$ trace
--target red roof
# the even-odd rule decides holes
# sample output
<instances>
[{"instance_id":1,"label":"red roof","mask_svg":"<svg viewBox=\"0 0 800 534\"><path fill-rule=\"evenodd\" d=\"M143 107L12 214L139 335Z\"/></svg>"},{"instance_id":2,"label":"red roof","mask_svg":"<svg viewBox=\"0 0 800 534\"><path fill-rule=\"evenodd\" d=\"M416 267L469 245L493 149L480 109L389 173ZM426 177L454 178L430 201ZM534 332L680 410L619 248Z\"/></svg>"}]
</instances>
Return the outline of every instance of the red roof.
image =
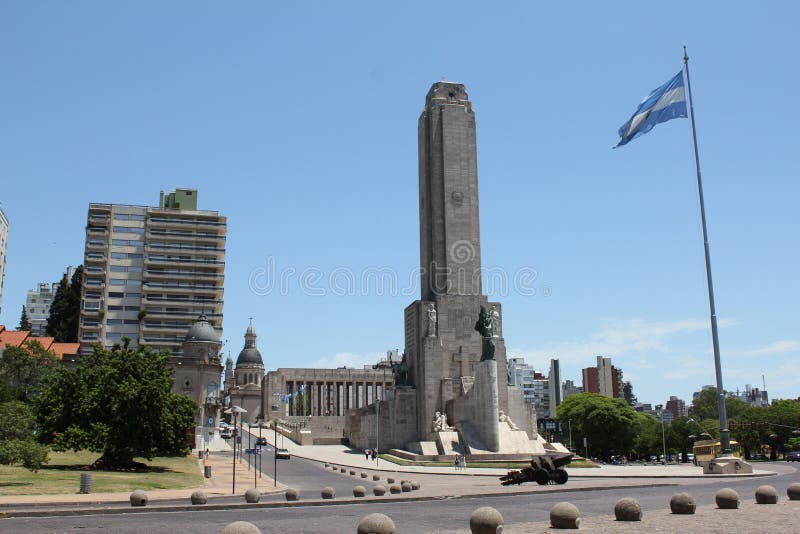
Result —
<instances>
[{"instance_id":1,"label":"red roof","mask_svg":"<svg viewBox=\"0 0 800 534\"><path fill-rule=\"evenodd\" d=\"M78 353L80 347L80 343L55 342L50 346L49 351L53 352L58 359L63 359L63 356L68 355L74 355Z\"/></svg>"},{"instance_id":2,"label":"red roof","mask_svg":"<svg viewBox=\"0 0 800 534\"><path fill-rule=\"evenodd\" d=\"M0 348L13 347L19 347L22 343L28 337L29 333L28 331L15 331L3 330L0 334Z\"/></svg>"}]
</instances>

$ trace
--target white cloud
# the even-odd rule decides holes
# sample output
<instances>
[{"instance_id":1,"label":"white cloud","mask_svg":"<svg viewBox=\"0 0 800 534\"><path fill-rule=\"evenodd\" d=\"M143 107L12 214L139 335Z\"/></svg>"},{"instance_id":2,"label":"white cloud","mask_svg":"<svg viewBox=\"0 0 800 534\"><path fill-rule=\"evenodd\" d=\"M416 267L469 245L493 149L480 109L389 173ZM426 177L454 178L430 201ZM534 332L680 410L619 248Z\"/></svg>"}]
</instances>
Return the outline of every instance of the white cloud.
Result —
<instances>
[{"instance_id":1,"label":"white cloud","mask_svg":"<svg viewBox=\"0 0 800 534\"><path fill-rule=\"evenodd\" d=\"M366 365L373 365L386 356L382 353L355 354L353 353L343 352L328 356L322 357L313 362L308 366L311 368L336 368L340 367L357 368L361 369Z\"/></svg>"},{"instance_id":2,"label":"white cloud","mask_svg":"<svg viewBox=\"0 0 800 534\"><path fill-rule=\"evenodd\" d=\"M710 321L706 319L684 319L662 322L654 322L636 318L611 320L607 327L591 334L587 340L562 342L542 347L523 349L516 348L509 351L513 355L529 358L531 362L543 362L553 357L558 358L565 364L579 364L584 367L590 365L594 355L601 355L619 358L630 356L637 357L629 364L642 368L654 368L660 365L651 359L654 353L663 354L674 352L668 342L672 338L710 329ZM738 324L735 320L719 321L719 327L724 328Z\"/></svg>"}]
</instances>

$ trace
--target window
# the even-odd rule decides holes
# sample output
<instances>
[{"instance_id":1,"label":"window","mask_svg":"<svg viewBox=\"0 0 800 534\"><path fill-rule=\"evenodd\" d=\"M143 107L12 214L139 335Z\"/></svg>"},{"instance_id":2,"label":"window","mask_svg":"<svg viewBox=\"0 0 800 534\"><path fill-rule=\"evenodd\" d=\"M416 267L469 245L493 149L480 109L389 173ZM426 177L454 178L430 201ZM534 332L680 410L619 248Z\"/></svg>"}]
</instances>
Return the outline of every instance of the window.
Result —
<instances>
[{"instance_id":1,"label":"window","mask_svg":"<svg viewBox=\"0 0 800 534\"><path fill-rule=\"evenodd\" d=\"M131 227L121 226L114 226L113 229L114 232L123 233L129 233L144 234L144 228Z\"/></svg>"},{"instance_id":2,"label":"window","mask_svg":"<svg viewBox=\"0 0 800 534\"><path fill-rule=\"evenodd\" d=\"M116 239L112 239L112 245L119 246L142 246L144 240L134 240ZM105 243L100 243L103 244Z\"/></svg>"},{"instance_id":3,"label":"window","mask_svg":"<svg viewBox=\"0 0 800 534\"><path fill-rule=\"evenodd\" d=\"M108 294L109 298L122 298L124 297L124 293L120 292L109 292Z\"/></svg>"},{"instance_id":4,"label":"window","mask_svg":"<svg viewBox=\"0 0 800 534\"><path fill-rule=\"evenodd\" d=\"M136 293L130 292L124 294L128 298L141 298L141 293L137 292Z\"/></svg>"},{"instance_id":5,"label":"window","mask_svg":"<svg viewBox=\"0 0 800 534\"><path fill-rule=\"evenodd\" d=\"M123 310L123 306L115 305L111 305L107 307L109 311L121 311Z\"/></svg>"},{"instance_id":6,"label":"window","mask_svg":"<svg viewBox=\"0 0 800 534\"><path fill-rule=\"evenodd\" d=\"M113 278L109 280L109 284L112 285L124 285L126 284L126 280L122 279L113 279Z\"/></svg>"}]
</instances>

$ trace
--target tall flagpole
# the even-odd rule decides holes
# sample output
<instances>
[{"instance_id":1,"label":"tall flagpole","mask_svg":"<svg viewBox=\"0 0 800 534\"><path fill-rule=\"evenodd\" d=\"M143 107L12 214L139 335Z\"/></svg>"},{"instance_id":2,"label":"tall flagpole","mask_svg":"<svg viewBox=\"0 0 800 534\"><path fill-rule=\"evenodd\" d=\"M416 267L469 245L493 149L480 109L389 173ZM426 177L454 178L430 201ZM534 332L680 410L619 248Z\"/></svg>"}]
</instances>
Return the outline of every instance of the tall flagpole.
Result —
<instances>
[{"instance_id":1,"label":"tall flagpole","mask_svg":"<svg viewBox=\"0 0 800 534\"><path fill-rule=\"evenodd\" d=\"M691 87L689 75L688 56L684 45L684 62L687 85L689 96L689 102L694 148L699 198L704 243L705 261L709 300L712 335L715 368L716 374L716 384L718 399L718 408L720 428L720 438L723 457L731 455L730 434L728 427L725 400L725 394L723 386L718 336L718 328L715 307L708 238L707 232L703 192L694 115Z\"/></svg>"}]
</instances>

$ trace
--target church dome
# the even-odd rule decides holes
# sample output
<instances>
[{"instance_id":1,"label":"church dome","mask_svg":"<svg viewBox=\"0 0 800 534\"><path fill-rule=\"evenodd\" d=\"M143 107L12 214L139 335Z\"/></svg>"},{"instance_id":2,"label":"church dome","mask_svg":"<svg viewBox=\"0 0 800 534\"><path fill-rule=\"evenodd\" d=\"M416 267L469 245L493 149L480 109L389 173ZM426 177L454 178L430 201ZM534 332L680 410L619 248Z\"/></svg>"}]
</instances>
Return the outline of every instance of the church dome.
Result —
<instances>
[{"instance_id":1,"label":"church dome","mask_svg":"<svg viewBox=\"0 0 800 534\"><path fill-rule=\"evenodd\" d=\"M185 338L185 342L197 341L218 343L219 339L214 327L209 323L205 315L201 314L195 322L190 328Z\"/></svg>"},{"instance_id":2,"label":"church dome","mask_svg":"<svg viewBox=\"0 0 800 534\"><path fill-rule=\"evenodd\" d=\"M256 345L256 334L252 322L248 327L245 336L245 346L237 358L236 365L238 367L243 364L257 365L263 367L263 359Z\"/></svg>"}]
</instances>

